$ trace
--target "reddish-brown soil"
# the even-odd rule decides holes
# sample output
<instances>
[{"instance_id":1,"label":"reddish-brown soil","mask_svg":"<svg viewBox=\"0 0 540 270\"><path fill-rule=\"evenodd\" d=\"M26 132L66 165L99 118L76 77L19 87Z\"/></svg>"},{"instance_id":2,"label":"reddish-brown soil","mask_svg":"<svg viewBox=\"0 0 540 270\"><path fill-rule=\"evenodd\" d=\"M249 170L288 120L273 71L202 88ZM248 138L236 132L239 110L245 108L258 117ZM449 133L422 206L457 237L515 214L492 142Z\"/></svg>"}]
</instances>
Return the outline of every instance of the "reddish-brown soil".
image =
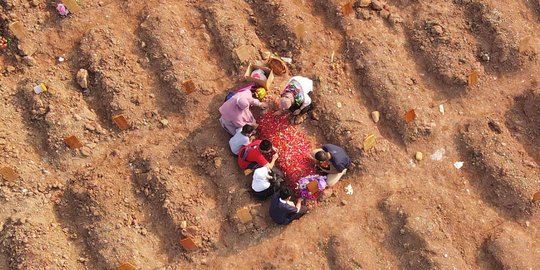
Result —
<instances>
[{"instance_id":1,"label":"reddish-brown soil","mask_svg":"<svg viewBox=\"0 0 540 270\"><path fill-rule=\"evenodd\" d=\"M388 0L380 1L301 0L79 1L82 10L62 19L51 1L0 0L0 35L9 39L9 47L0 51L0 168L11 167L19 177L0 177L0 269L115 269L126 261L141 269L540 269L539 202L532 202L533 194L540 191L540 70L537 60L540 25L540 1L457 0L453 1ZM276 76L268 97L274 100L291 74L313 78L315 110L300 127L315 145L328 142L341 145L350 153L354 165L341 182L324 193L306 216L286 227L274 225L268 214L268 202L256 202L249 193L250 178L243 175L228 148L228 137L218 123L218 109L229 90L242 84L246 65L263 59L266 51L292 58L288 76ZM16 39L8 24L19 20L28 36ZM183 250L178 241L190 235L199 247L196 251ZM76 75L80 68L89 72L87 91L78 86ZM247 207L254 219L243 225L235 214L239 208ZM128 120L129 128L121 131L111 119L120 113ZM74 134L83 145L78 149L69 149L63 139ZM364 137L374 134L378 143L369 151L363 150ZM31 88L43 81L50 89L37 95ZM406 122L405 113L414 108L416 119ZM371 121L372 110L382 113L379 123ZM187 81L193 81L196 92L190 93ZM424 153L421 162L413 158L417 151ZM347 196L344 188L350 184L355 191ZM465 163L459 170L453 164L460 161ZM353 10L342 7L350 1Z\"/></svg>"}]
</instances>

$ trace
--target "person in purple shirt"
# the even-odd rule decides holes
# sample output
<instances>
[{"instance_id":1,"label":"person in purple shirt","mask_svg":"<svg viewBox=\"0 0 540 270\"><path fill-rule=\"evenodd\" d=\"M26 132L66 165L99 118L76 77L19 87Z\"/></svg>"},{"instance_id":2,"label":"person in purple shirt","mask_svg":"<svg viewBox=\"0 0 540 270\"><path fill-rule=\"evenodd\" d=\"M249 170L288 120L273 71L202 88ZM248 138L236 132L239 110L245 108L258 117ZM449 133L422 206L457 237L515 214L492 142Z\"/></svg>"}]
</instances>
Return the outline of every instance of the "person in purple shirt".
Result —
<instances>
[{"instance_id":1,"label":"person in purple shirt","mask_svg":"<svg viewBox=\"0 0 540 270\"><path fill-rule=\"evenodd\" d=\"M270 210L270 215L273 221L278 224L283 225L290 224L293 220L298 219L304 215L307 211L306 207L302 207L303 199L298 199L296 205L291 201L292 193L291 189L289 187L283 186L278 193L274 194L271 201Z\"/></svg>"},{"instance_id":2,"label":"person in purple shirt","mask_svg":"<svg viewBox=\"0 0 540 270\"><path fill-rule=\"evenodd\" d=\"M312 151L312 157L318 162L318 166L320 170L327 173L327 186L331 186L335 185L346 172L351 163L351 161L344 149L338 146L331 144L325 144L320 148L316 149Z\"/></svg>"}]
</instances>

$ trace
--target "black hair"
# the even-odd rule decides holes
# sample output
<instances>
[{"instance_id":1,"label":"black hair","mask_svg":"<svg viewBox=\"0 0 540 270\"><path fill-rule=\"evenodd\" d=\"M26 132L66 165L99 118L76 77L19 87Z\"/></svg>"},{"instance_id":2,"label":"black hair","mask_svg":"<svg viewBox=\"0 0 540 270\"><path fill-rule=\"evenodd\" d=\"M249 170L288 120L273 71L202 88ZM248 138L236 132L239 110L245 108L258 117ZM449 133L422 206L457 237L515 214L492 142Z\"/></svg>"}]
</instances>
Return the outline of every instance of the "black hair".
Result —
<instances>
[{"instance_id":1,"label":"black hair","mask_svg":"<svg viewBox=\"0 0 540 270\"><path fill-rule=\"evenodd\" d=\"M253 132L254 130L253 126L252 126L248 124L247 124L243 126L241 132L242 134L247 135Z\"/></svg>"},{"instance_id":2,"label":"black hair","mask_svg":"<svg viewBox=\"0 0 540 270\"><path fill-rule=\"evenodd\" d=\"M280 192L279 195L282 200L285 200L292 196L292 190L287 186L283 186L280 188Z\"/></svg>"},{"instance_id":3,"label":"black hair","mask_svg":"<svg viewBox=\"0 0 540 270\"><path fill-rule=\"evenodd\" d=\"M262 140L259 146L260 148L260 150L265 151L270 151L272 148L272 143L267 139L263 139L265 140Z\"/></svg>"},{"instance_id":4,"label":"black hair","mask_svg":"<svg viewBox=\"0 0 540 270\"><path fill-rule=\"evenodd\" d=\"M324 161L328 160L328 156L325 151L322 150L315 153L315 159L319 161Z\"/></svg>"}]
</instances>

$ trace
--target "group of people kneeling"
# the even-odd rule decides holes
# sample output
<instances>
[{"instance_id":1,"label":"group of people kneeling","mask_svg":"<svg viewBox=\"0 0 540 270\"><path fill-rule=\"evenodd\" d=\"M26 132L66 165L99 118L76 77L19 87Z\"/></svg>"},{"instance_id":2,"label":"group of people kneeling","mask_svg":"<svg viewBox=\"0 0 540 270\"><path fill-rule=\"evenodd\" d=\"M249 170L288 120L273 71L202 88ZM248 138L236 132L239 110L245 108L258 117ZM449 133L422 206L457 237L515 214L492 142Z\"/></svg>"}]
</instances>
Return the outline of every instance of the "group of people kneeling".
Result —
<instances>
[{"instance_id":1,"label":"group of people kneeling","mask_svg":"<svg viewBox=\"0 0 540 270\"><path fill-rule=\"evenodd\" d=\"M259 107L264 110L268 109L269 105L261 100L265 92L253 84L249 84L228 95L224 103L219 109L221 116L219 120L223 128L232 136L229 141L229 145L233 154L237 155L240 168L253 171L253 178L251 186L251 194L260 201L272 196L270 208L270 217L278 224L288 224L305 214L306 209L303 199L298 199L296 203L291 202L293 191L285 185L281 185L283 175L275 166L279 154L277 149L273 147L272 142L266 139L256 139L256 130L258 126L254 117L250 110L252 106ZM307 113L314 108L309 94L313 91L313 81L306 77L294 76L288 82L280 97L277 114L291 112L291 123L298 124L305 120ZM320 148L312 151L311 156L316 161L321 172L327 174L327 186L332 186L345 174L350 164L350 159L341 147L330 144L325 144ZM272 157L269 161L265 156Z\"/></svg>"}]
</instances>

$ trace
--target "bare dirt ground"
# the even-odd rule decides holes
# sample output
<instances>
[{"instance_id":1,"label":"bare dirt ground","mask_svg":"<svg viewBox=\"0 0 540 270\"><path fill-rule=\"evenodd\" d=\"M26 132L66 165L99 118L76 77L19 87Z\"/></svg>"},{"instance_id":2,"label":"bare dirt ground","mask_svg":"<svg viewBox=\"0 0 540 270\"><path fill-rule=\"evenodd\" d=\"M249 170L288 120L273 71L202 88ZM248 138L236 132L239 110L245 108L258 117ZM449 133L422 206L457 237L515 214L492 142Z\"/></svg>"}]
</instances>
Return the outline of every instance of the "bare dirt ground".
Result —
<instances>
[{"instance_id":1,"label":"bare dirt ground","mask_svg":"<svg viewBox=\"0 0 540 270\"><path fill-rule=\"evenodd\" d=\"M537 55L540 49L540 0L453 0L394 0L380 1L304 0L188 0L78 1L82 10L63 18L58 15L52 0L0 0L0 35L9 39L8 49L0 49L0 168L11 167L19 178L0 177L0 269L114 269L128 261L140 269L540 269L540 204L531 200L540 189L540 70ZM241 84L246 63L258 61L267 50L293 59L289 75L303 75L315 79L316 116L300 125L316 144L329 142L341 145L349 151L354 165L343 181L325 192L308 215L286 227L274 226L268 215L268 203L257 203L248 194L250 179L242 174L228 148L228 137L218 124L218 109L228 90ZM193 236L200 249L188 252L177 242L186 231ZM75 78L79 69L89 70L88 91L82 91ZM235 211L248 206L254 218L252 222L240 224ZM121 132L110 119L117 114L124 115L132 127ZM19 21L28 33L17 41L8 24ZM73 151L62 140L69 135L76 135L84 146ZM362 143L367 134L374 134L378 142L372 150L364 151ZM276 77L271 94L276 97L288 76ZM36 95L31 89L43 81L50 91ZM192 80L197 90L188 95L182 82ZM408 124L403 115L414 108L417 118ZM373 110L381 111L381 120L375 124L369 116ZM347 195L344 188L351 183L355 193ZM415 152L423 152L423 160L415 161ZM454 168L454 162L465 162L461 169Z\"/></svg>"}]
</instances>

